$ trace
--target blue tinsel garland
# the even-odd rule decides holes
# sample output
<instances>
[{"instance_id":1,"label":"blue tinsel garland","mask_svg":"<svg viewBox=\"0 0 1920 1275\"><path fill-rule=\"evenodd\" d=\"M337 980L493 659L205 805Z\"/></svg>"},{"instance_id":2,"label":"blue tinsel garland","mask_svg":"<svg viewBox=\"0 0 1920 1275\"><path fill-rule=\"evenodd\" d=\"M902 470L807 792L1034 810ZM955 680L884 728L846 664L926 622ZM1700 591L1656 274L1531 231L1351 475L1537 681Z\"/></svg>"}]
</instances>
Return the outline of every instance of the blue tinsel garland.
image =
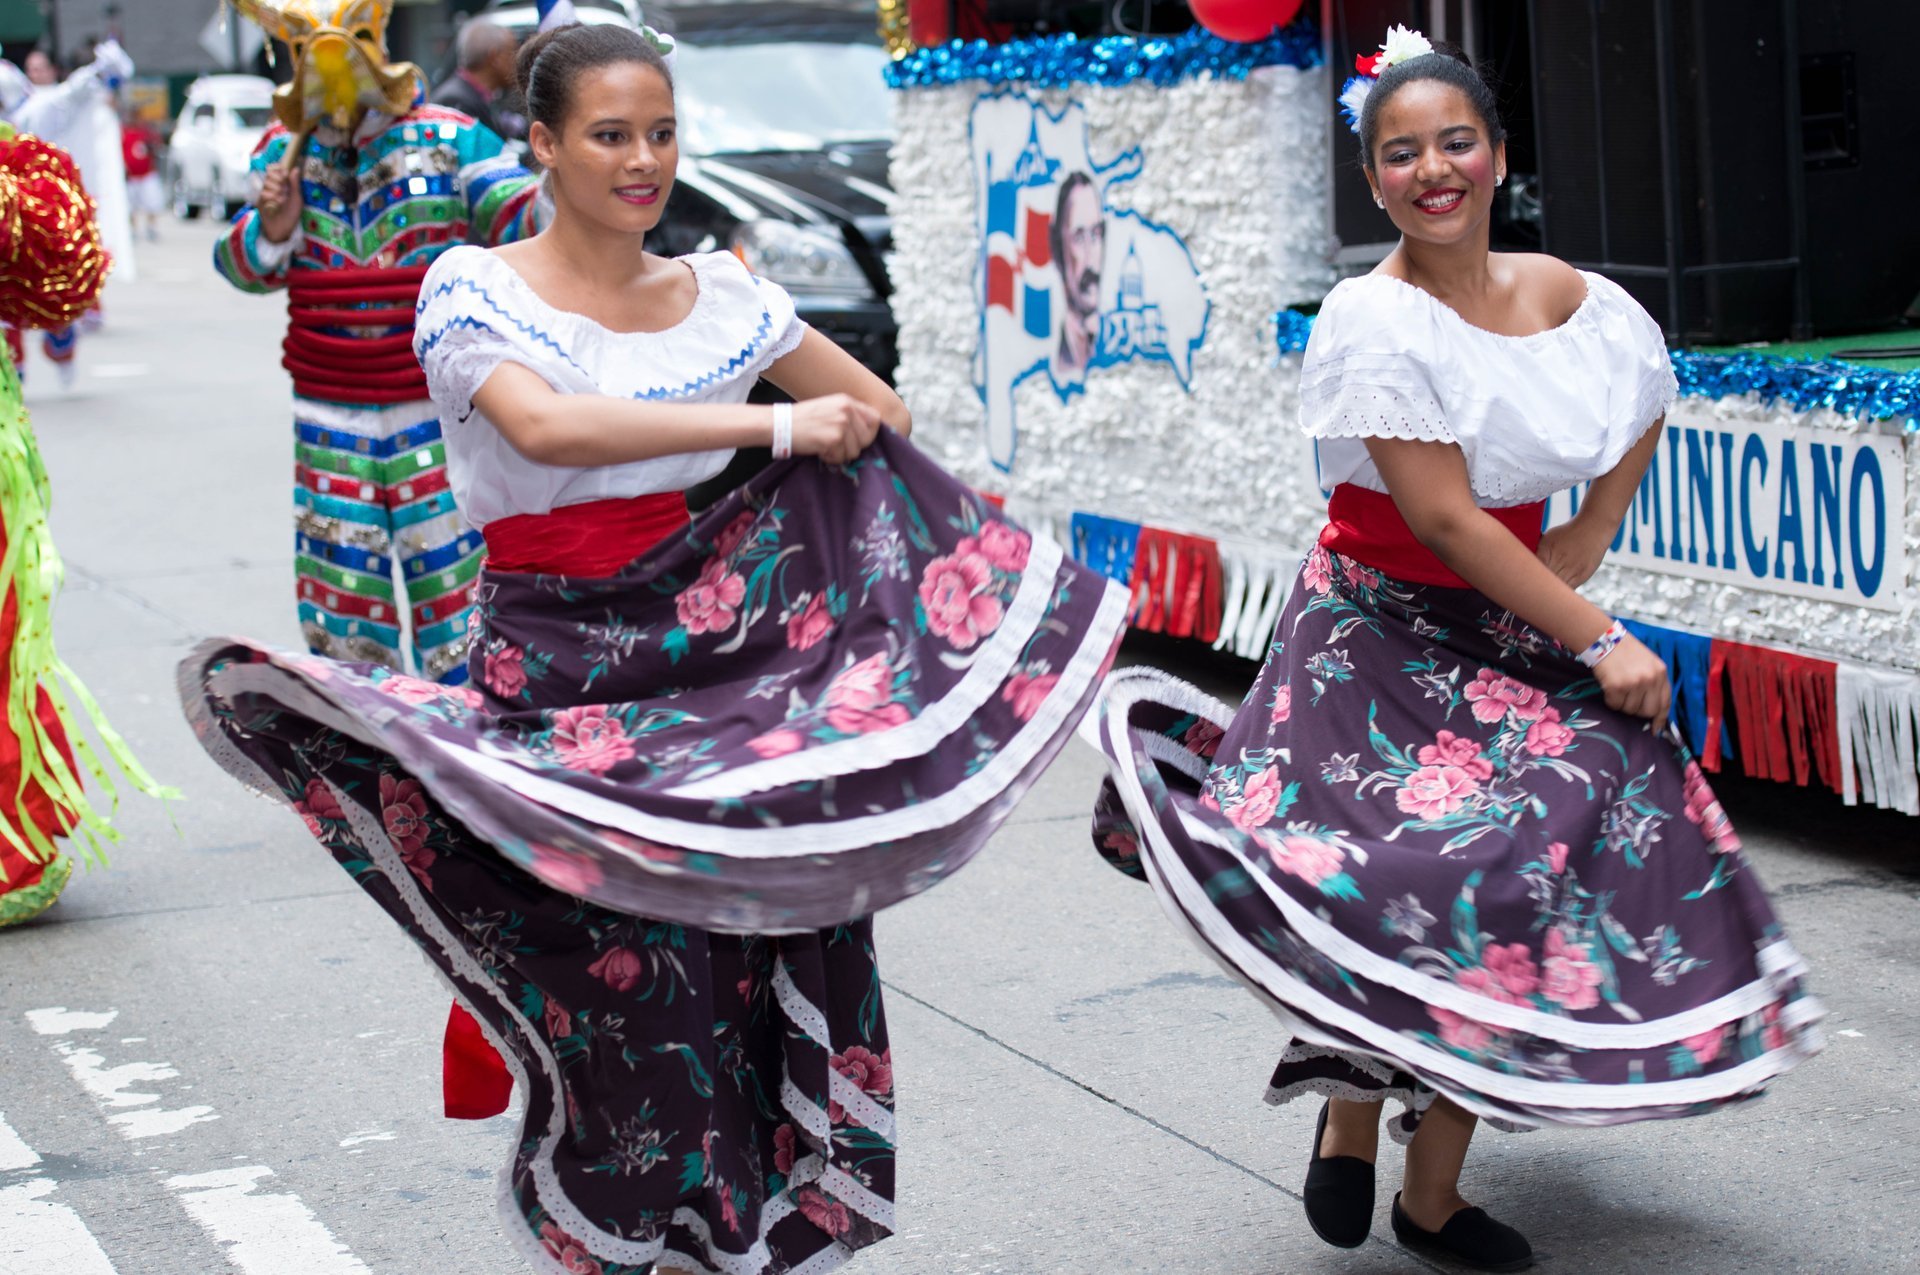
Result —
<instances>
[{"instance_id":1,"label":"blue tinsel garland","mask_svg":"<svg viewBox=\"0 0 1920 1275\"><path fill-rule=\"evenodd\" d=\"M886 68L888 87L898 89L977 82L989 85L1023 84L1038 88L1056 88L1084 84L1114 86L1143 82L1162 87L1203 75L1243 80L1254 68L1279 65L1307 68L1320 65L1322 54L1318 26L1304 16L1262 41L1231 42L1198 27L1178 35L1161 37L1108 37L1090 40L1071 36L1046 37L995 44L980 40L920 48Z\"/></svg>"},{"instance_id":2,"label":"blue tinsel garland","mask_svg":"<svg viewBox=\"0 0 1920 1275\"><path fill-rule=\"evenodd\" d=\"M1867 421L1906 418L1907 430L1920 430L1920 371L1900 372L1851 363L1770 358L1758 353L1720 354L1675 349L1671 358L1681 394L1712 399L1747 393L1757 393L1767 404L1784 401L1800 412L1823 406ZM1290 309L1276 314L1276 346L1283 355L1305 350L1313 319Z\"/></svg>"}]
</instances>

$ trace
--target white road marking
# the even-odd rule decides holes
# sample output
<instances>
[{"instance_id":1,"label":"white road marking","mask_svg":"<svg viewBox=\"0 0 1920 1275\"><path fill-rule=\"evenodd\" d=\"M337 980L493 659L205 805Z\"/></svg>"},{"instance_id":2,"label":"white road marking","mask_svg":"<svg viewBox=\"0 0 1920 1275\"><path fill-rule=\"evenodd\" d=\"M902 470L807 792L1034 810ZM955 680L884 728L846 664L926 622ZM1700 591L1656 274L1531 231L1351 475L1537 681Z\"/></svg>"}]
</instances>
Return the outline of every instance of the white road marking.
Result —
<instances>
[{"instance_id":1,"label":"white road marking","mask_svg":"<svg viewBox=\"0 0 1920 1275\"><path fill-rule=\"evenodd\" d=\"M4 1113L0 1113L0 1171L14 1171L31 1168L40 1162L40 1158L6 1122Z\"/></svg>"},{"instance_id":2,"label":"white road marking","mask_svg":"<svg viewBox=\"0 0 1920 1275\"><path fill-rule=\"evenodd\" d=\"M1841 1029L1836 1033L1838 1036L1850 1038L1864 1038L1864 1033L1854 1029Z\"/></svg>"},{"instance_id":3,"label":"white road marking","mask_svg":"<svg viewBox=\"0 0 1920 1275\"><path fill-rule=\"evenodd\" d=\"M118 1015L117 1009L102 1012L70 1011L64 1007L53 1007L27 1011L26 1016L30 1024L39 1035L64 1035L79 1030L100 1030L111 1024Z\"/></svg>"},{"instance_id":4,"label":"white road marking","mask_svg":"<svg viewBox=\"0 0 1920 1275\"><path fill-rule=\"evenodd\" d=\"M395 1140L397 1135L393 1132L376 1130L352 1133L339 1142L339 1147L346 1148L356 1146L363 1143Z\"/></svg>"},{"instance_id":5,"label":"white road marking","mask_svg":"<svg viewBox=\"0 0 1920 1275\"><path fill-rule=\"evenodd\" d=\"M128 363L124 364L97 364L89 370L94 377L105 379L121 379L139 377L148 375L150 371L149 365L140 363Z\"/></svg>"},{"instance_id":6,"label":"white road marking","mask_svg":"<svg viewBox=\"0 0 1920 1275\"><path fill-rule=\"evenodd\" d=\"M225 1251L228 1261L245 1275L369 1275L372 1271L341 1244L295 1193L255 1190L260 1179L273 1176L271 1168L252 1164L167 1178L166 1184L192 1219ZM100 1050L57 1039L51 1047L124 1137L133 1140L177 1133L220 1116L208 1105L163 1109L160 1094L137 1087L181 1078L170 1064L138 1061L109 1066ZM54 1189L54 1184L37 1178L0 1192L0 1275L41 1275L56 1269L63 1275L115 1275L102 1252L97 1265L88 1265L84 1245L68 1236L69 1229L100 1253L78 1216L64 1206L43 1203L38 1197ZM106 1028L119 1012L74 1011L61 1007L27 1012L35 1031L52 1036ZM0 1169L32 1167L40 1158L0 1120ZM16 1265L10 1257L15 1231L33 1241L24 1264ZM395 1134L371 1129L350 1136L348 1142L390 1140ZM121 1045L145 1043L145 1037L129 1037Z\"/></svg>"},{"instance_id":7,"label":"white road marking","mask_svg":"<svg viewBox=\"0 0 1920 1275\"><path fill-rule=\"evenodd\" d=\"M368 1275L372 1272L337 1241L313 1213L293 1194L255 1191L259 1179L273 1176L270 1168L254 1165L168 1178L165 1185L176 1192L190 1215L223 1247L230 1262L248 1275Z\"/></svg>"},{"instance_id":8,"label":"white road marking","mask_svg":"<svg viewBox=\"0 0 1920 1275\"><path fill-rule=\"evenodd\" d=\"M66 1205L43 1199L58 1189L55 1181L36 1177L15 1186L0 1188L0 1275L44 1275L55 1270L64 1275L117 1275L111 1261L75 1211Z\"/></svg>"}]
</instances>

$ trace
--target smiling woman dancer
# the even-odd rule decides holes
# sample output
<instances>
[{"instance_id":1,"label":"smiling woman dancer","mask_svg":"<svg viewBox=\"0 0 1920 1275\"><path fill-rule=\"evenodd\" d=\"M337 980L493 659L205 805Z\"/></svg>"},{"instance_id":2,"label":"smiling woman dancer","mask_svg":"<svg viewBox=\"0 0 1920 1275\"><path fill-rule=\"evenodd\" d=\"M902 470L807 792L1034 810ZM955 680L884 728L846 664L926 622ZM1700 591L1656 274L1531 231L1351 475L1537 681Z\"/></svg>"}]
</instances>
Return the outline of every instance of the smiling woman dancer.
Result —
<instances>
[{"instance_id":1,"label":"smiling woman dancer","mask_svg":"<svg viewBox=\"0 0 1920 1275\"><path fill-rule=\"evenodd\" d=\"M556 214L539 237L497 250L450 249L424 280L415 340L444 423L451 483L489 551L477 598L469 688L227 640L206 644L182 666L183 699L205 745L238 777L298 810L311 831L427 952L516 1072L528 1106L500 1199L513 1239L542 1271L814 1272L830 1268L892 1227L893 1076L868 913L934 883L969 860L1088 708L1118 633L1126 596L1011 524L903 442L907 410L886 386L796 319L790 299L723 252L667 261L642 250L674 186L675 104L669 70L648 38L617 26L570 26L528 43L518 67ZM770 444L780 460L689 526L682 490L720 470L733 446ZM762 373L799 401L781 408L744 403Z\"/></svg>"},{"instance_id":2,"label":"smiling woman dancer","mask_svg":"<svg viewBox=\"0 0 1920 1275\"><path fill-rule=\"evenodd\" d=\"M1111 678L1099 732L1114 769L1094 822L1098 844L1116 867L1151 880L1171 915L1277 1013L1292 1033L1267 1097L1324 1096L1303 1195L1310 1224L1329 1244L1357 1247L1370 1233L1382 1100L1406 1105L1392 1131L1409 1146L1391 1223L1400 1242L1482 1270L1519 1270L1532 1262L1528 1241L1461 1198L1458 1181L1477 1115L1504 1128L1604 1124L1698 1114L1749 1097L1817 1047L1817 1005L1801 993L1802 967L1699 769L1667 731L1668 681L1661 661L1576 591L1600 564L1654 449L1675 385L1659 329L1617 285L1547 257L1489 253L1488 210L1507 170L1494 95L1470 66L1396 28L1377 63L1347 91L1369 184L1403 238L1374 273L1336 286L1319 313L1302 366L1302 418L1333 493L1327 526L1303 566L1256 684L1237 712L1150 669ZM1541 535L1543 498L1591 480L1574 521Z\"/></svg>"}]
</instances>

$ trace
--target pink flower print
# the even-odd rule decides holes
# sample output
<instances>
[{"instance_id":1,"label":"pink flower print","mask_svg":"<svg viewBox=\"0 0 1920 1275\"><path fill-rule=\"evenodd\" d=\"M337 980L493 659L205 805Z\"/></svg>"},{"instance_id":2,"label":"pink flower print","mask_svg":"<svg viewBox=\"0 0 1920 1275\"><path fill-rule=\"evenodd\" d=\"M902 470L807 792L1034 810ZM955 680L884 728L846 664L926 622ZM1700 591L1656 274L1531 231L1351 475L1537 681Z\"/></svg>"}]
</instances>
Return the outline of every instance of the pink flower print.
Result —
<instances>
[{"instance_id":1,"label":"pink flower print","mask_svg":"<svg viewBox=\"0 0 1920 1275\"><path fill-rule=\"evenodd\" d=\"M1276 839L1267 839L1265 843L1270 858L1276 868L1317 887L1343 870L1345 853L1333 844L1308 836L1286 835Z\"/></svg>"},{"instance_id":2,"label":"pink flower print","mask_svg":"<svg viewBox=\"0 0 1920 1275\"><path fill-rule=\"evenodd\" d=\"M1181 743L1196 756L1202 758L1213 758L1216 754L1219 743L1224 733L1220 726L1208 720L1197 720L1183 732Z\"/></svg>"},{"instance_id":3,"label":"pink flower print","mask_svg":"<svg viewBox=\"0 0 1920 1275\"><path fill-rule=\"evenodd\" d=\"M584 896L605 879L597 862L587 856L560 850L551 846L533 845L532 872L550 886L577 897Z\"/></svg>"},{"instance_id":4,"label":"pink flower print","mask_svg":"<svg viewBox=\"0 0 1920 1275\"><path fill-rule=\"evenodd\" d=\"M797 1154L797 1137L795 1128L790 1122L781 1126L774 1132L774 1164L776 1171L784 1175L791 1175Z\"/></svg>"},{"instance_id":5,"label":"pink flower print","mask_svg":"<svg viewBox=\"0 0 1920 1275\"><path fill-rule=\"evenodd\" d=\"M1464 697L1472 706L1472 713L1476 720L1490 724L1500 722L1510 711L1519 721L1531 721L1539 718L1549 705L1544 692L1491 668L1482 667L1477 673L1475 681L1467 685L1463 692Z\"/></svg>"},{"instance_id":6,"label":"pink flower print","mask_svg":"<svg viewBox=\"0 0 1920 1275\"><path fill-rule=\"evenodd\" d=\"M722 1221L730 1232L738 1234L741 1229L738 1213L735 1203L735 1192L726 1188L725 1183L716 1181L717 1193L719 1197Z\"/></svg>"},{"instance_id":7,"label":"pink flower print","mask_svg":"<svg viewBox=\"0 0 1920 1275\"><path fill-rule=\"evenodd\" d=\"M1116 857L1123 860L1137 859L1139 855L1139 845L1136 837L1127 833L1115 831L1106 833L1100 843L1103 848L1109 851Z\"/></svg>"},{"instance_id":8,"label":"pink flower print","mask_svg":"<svg viewBox=\"0 0 1920 1275\"><path fill-rule=\"evenodd\" d=\"M905 705L892 701L892 671L884 652L879 652L842 670L827 687L825 698L826 720L835 730L856 735L878 732L902 725L912 717Z\"/></svg>"},{"instance_id":9,"label":"pink flower print","mask_svg":"<svg viewBox=\"0 0 1920 1275\"><path fill-rule=\"evenodd\" d=\"M1049 673L1034 675L1023 670L1010 677L1003 687L1001 697L1012 705L1015 716L1022 722L1030 721L1059 681L1058 675Z\"/></svg>"},{"instance_id":10,"label":"pink flower print","mask_svg":"<svg viewBox=\"0 0 1920 1275\"><path fill-rule=\"evenodd\" d=\"M547 1254L555 1259L568 1275L603 1275L603 1267L580 1242L559 1228L552 1220L542 1221L539 1238Z\"/></svg>"},{"instance_id":11,"label":"pink flower print","mask_svg":"<svg viewBox=\"0 0 1920 1275\"><path fill-rule=\"evenodd\" d=\"M943 637L956 649L968 649L996 630L1004 617L1000 601L988 591L992 584L992 570L985 556L970 549L970 541L963 541L954 554L932 560L926 568L917 591L932 635Z\"/></svg>"},{"instance_id":12,"label":"pink flower print","mask_svg":"<svg viewBox=\"0 0 1920 1275\"><path fill-rule=\"evenodd\" d=\"M725 558L731 555L738 546L755 520L756 515L752 510L740 512L722 531L716 539L715 553L718 557Z\"/></svg>"},{"instance_id":13,"label":"pink flower print","mask_svg":"<svg viewBox=\"0 0 1920 1275\"><path fill-rule=\"evenodd\" d=\"M1316 594L1324 596L1330 592L1332 584L1331 565L1329 556L1324 548L1316 546L1308 555L1303 565L1302 576L1304 583Z\"/></svg>"},{"instance_id":14,"label":"pink flower print","mask_svg":"<svg viewBox=\"0 0 1920 1275\"><path fill-rule=\"evenodd\" d=\"M1493 775L1493 764L1484 754L1479 741L1443 729L1436 734L1434 744L1420 746L1415 757L1422 765L1458 767L1476 781L1483 782Z\"/></svg>"},{"instance_id":15,"label":"pink flower print","mask_svg":"<svg viewBox=\"0 0 1920 1275\"><path fill-rule=\"evenodd\" d=\"M392 774L382 773L379 784L383 824L389 837L403 856L423 846L429 831L425 795L418 781L411 779L396 779Z\"/></svg>"},{"instance_id":16,"label":"pink flower print","mask_svg":"<svg viewBox=\"0 0 1920 1275\"><path fill-rule=\"evenodd\" d=\"M1570 941L1562 929L1555 928L1548 931L1544 951L1544 974L1540 990L1547 999L1569 1011L1592 1009L1599 1001L1598 989L1603 979L1602 971L1590 958L1589 945Z\"/></svg>"},{"instance_id":17,"label":"pink flower print","mask_svg":"<svg viewBox=\"0 0 1920 1275\"><path fill-rule=\"evenodd\" d=\"M544 1013L545 1027L549 1035L555 1038L570 1036L573 1032L573 1027L569 1013L561 1003L550 997L545 1000Z\"/></svg>"},{"instance_id":18,"label":"pink flower print","mask_svg":"<svg viewBox=\"0 0 1920 1275\"><path fill-rule=\"evenodd\" d=\"M840 1236L851 1229L851 1217L846 1207L812 1186L798 1192L797 1202L802 1214L816 1227L830 1236Z\"/></svg>"},{"instance_id":19,"label":"pink flower print","mask_svg":"<svg viewBox=\"0 0 1920 1275\"><path fill-rule=\"evenodd\" d=\"M1569 854L1569 848L1565 842L1553 842L1546 847L1545 856L1550 872L1556 875L1564 872Z\"/></svg>"},{"instance_id":20,"label":"pink flower print","mask_svg":"<svg viewBox=\"0 0 1920 1275\"><path fill-rule=\"evenodd\" d=\"M1521 943L1504 945L1491 943L1482 953L1482 966L1461 971L1456 980L1460 986L1500 1003L1517 1005L1525 1003L1539 985L1539 972L1526 945Z\"/></svg>"},{"instance_id":21,"label":"pink flower print","mask_svg":"<svg viewBox=\"0 0 1920 1275\"><path fill-rule=\"evenodd\" d=\"M604 982L611 990L623 993L631 990L640 980L644 971L643 963L637 954L623 947L615 947L604 953L588 967L588 973Z\"/></svg>"},{"instance_id":22,"label":"pink flower print","mask_svg":"<svg viewBox=\"0 0 1920 1275\"><path fill-rule=\"evenodd\" d=\"M789 647L794 650L807 650L821 641L834 628L834 620L829 610L825 594L816 594L809 597L803 606L787 621L787 639Z\"/></svg>"},{"instance_id":23,"label":"pink flower print","mask_svg":"<svg viewBox=\"0 0 1920 1275\"><path fill-rule=\"evenodd\" d=\"M1291 708L1291 690L1290 683L1283 683L1278 687L1272 705L1270 723L1276 725L1287 722L1290 718Z\"/></svg>"},{"instance_id":24,"label":"pink flower print","mask_svg":"<svg viewBox=\"0 0 1920 1275\"><path fill-rule=\"evenodd\" d=\"M1703 1067L1715 1061L1721 1055L1725 1041L1725 1027L1721 1026L1684 1039L1682 1043L1691 1053L1695 1061Z\"/></svg>"},{"instance_id":25,"label":"pink flower print","mask_svg":"<svg viewBox=\"0 0 1920 1275\"><path fill-rule=\"evenodd\" d=\"M378 683L378 688L384 693L403 702L415 705L423 705L439 703L445 698L447 689L436 684L396 672Z\"/></svg>"},{"instance_id":26,"label":"pink flower print","mask_svg":"<svg viewBox=\"0 0 1920 1275\"><path fill-rule=\"evenodd\" d=\"M747 740L747 746L760 757L769 759L785 756L798 751L804 746L805 738L799 731L781 728Z\"/></svg>"},{"instance_id":27,"label":"pink flower print","mask_svg":"<svg viewBox=\"0 0 1920 1275\"><path fill-rule=\"evenodd\" d=\"M1532 722L1527 729L1524 740L1525 751L1535 756L1561 756L1575 742L1575 732L1561 721L1559 711L1547 706L1538 719Z\"/></svg>"},{"instance_id":28,"label":"pink flower print","mask_svg":"<svg viewBox=\"0 0 1920 1275\"><path fill-rule=\"evenodd\" d=\"M695 582L676 595L677 616L689 635L723 632L733 624L736 611L745 598L745 583L741 576L727 572L724 561L718 557L706 561Z\"/></svg>"},{"instance_id":29,"label":"pink flower print","mask_svg":"<svg viewBox=\"0 0 1920 1275\"><path fill-rule=\"evenodd\" d=\"M992 521L982 524L978 538L979 549L988 562L998 570L1009 572L1022 572L1027 565L1031 544L1031 536L1003 522Z\"/></svg>"},{"instance_id":30,"label":"pink flower print","mask_svg":"<svg viewBox=\"0 0 1920 1275\"><path fill-rule=\"evenodd\" d=\"M515 698L526 686L528 681L524 664L524 650L510 644L503 643L487 651L483 663L483 678L489 688L502 698Z\"/></svg>"},{"instance_id":31,"label":"pink flower print","mask_svg":"<svg viewBox=\"0 0 1920 1275\"><path fill-rule=\"evenodd\" d=\"M1411 773L1394 796L1400 810L1420 820L1434 820L1452 813L1478 793L1480 785L1464 768L1452 765L1424 765Z\"/></svg>"},{"instance_id":32,"label":"pink flower print","mask_svg":"<svg viewBox=\"0 0 1920 1275\"><path fill-rule=\"evenodd\" d=\"M1434 1019L1438 1034L1443 1043L1476 1056L1484 1055L1495 1037L1493 1031L1485 1025L1440 1007L1426 1006L1427 1013Z\"/></svg>"},{"instance_id":33,"label":"pink flower print","mask_svg":"<svg viewBox=\"0 0 1920 1275\"><path fill-rule=\"evenodd\" d=\"M890 1097L893 1087L893 1077L889 1049L877 1055L864 1046L850 1046L843 1055L830 1056L830 1065L858 1086L864 1093L879 1098Z\"/></svg>"},{"instance_id":34,"label":"pink flower print","mask_svg":"<svg viewBox=\"0 0 1920 1275\"><path fill-rule=\"evenodd\" d=\"M1765 1050L1772 1051L1783 1048L1787 1042L1785 1030L1781 1022L1781 1017L1785 1004L1784 1000L1775 1002L1765 1007L1762 1012L1763 1031L1762 1036L1762 1045Z\"/></svg>"},{"instance_id":35,"label":"pink flower print","mask_svg":"<svg viewBox=\"0 0 1920 1275\"><path fill-rule=\"evenodd\" d=\"M1350 586L1357 590L1365 591L1377 588L1381 579L1378 573L1350 559L1345 565L1344 574Z\"/></svg>"},{"instance_id":36,"label":"pink flower print","mask_svg":"<svg viewBox=\"0 0 1920 1275\"><path fill-rule=\"evenodd\" d=\"M607 715L606 706L588 705L558 711L553 716L552 745L557 757L566 768L604 776L616 763L635 757L635 751L624 724Z\"/></svg>"},{"instance_id":37,"label":"pink flower print","mask_svg":"<svg viewBox=\"0 0 1920 1275\"><path fill-rule=\"evenodd\" d=\"M1741 844L1724 809L1718 801L1698 763L1689 760L1684 772L1685 815L1706 837L1713 852L1723 854L1739 851Z\"/></svg>"},{"instance_id":38,"label":"pink flower print","mask_svg":"<svg viewBox=\"0 0 1920 1275\"><path fill-rule=\"evenodd\" d=\"M1244 832L1250 832L1271 820L1277 811L1282 793L1282 787L1277 767L1269 767L1246 781L1242 791L1242 800L1225 812L1229 821Z\"/></svg>"},{"instance_id":39,"label":"pink flower print","mask_svg":"<svg viewBox=\"0 0 1920 1275\"><path fill-rule=\"evenodd\" d=\"M294 810L300 815L312 834L318 839L324 839L326 832L321 820L343 820L344 815L332 792L318 776L309 779L303 798L292 803Z\"/></svg>"}]
</instances>

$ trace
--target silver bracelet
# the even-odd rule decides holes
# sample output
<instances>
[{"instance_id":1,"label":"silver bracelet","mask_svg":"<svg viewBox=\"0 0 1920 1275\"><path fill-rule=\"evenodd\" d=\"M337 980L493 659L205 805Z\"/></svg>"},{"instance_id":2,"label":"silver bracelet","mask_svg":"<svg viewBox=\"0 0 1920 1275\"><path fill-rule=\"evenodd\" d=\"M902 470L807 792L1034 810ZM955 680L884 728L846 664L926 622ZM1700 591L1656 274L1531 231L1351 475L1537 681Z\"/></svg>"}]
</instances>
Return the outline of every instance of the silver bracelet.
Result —
<instances>
[{"instance_id":1,"label":"silver bracelet","mask_svg":"<svg viewBox=\"0 0 1920 1275\"><path fill-rule=\"evenodd\" d=\"M773 420L771 450L774 459L787 459L793 455L792 423L793 413L793 403L778 403L773 405Z\"/></svg>"},{"instance_id":2,"label":"silver bracelet","mask_svg":"<svg viewBox=\"0 0 1920 1275\"><path fill-rule=\"evenodd\" d=\"M1627 631L1619 620L1615 619L1608 628L1585 649L1577 654L1575 658L1583 665L1590 669L1596 666L1628 637Z\"/></svg>"}]
</instances>

